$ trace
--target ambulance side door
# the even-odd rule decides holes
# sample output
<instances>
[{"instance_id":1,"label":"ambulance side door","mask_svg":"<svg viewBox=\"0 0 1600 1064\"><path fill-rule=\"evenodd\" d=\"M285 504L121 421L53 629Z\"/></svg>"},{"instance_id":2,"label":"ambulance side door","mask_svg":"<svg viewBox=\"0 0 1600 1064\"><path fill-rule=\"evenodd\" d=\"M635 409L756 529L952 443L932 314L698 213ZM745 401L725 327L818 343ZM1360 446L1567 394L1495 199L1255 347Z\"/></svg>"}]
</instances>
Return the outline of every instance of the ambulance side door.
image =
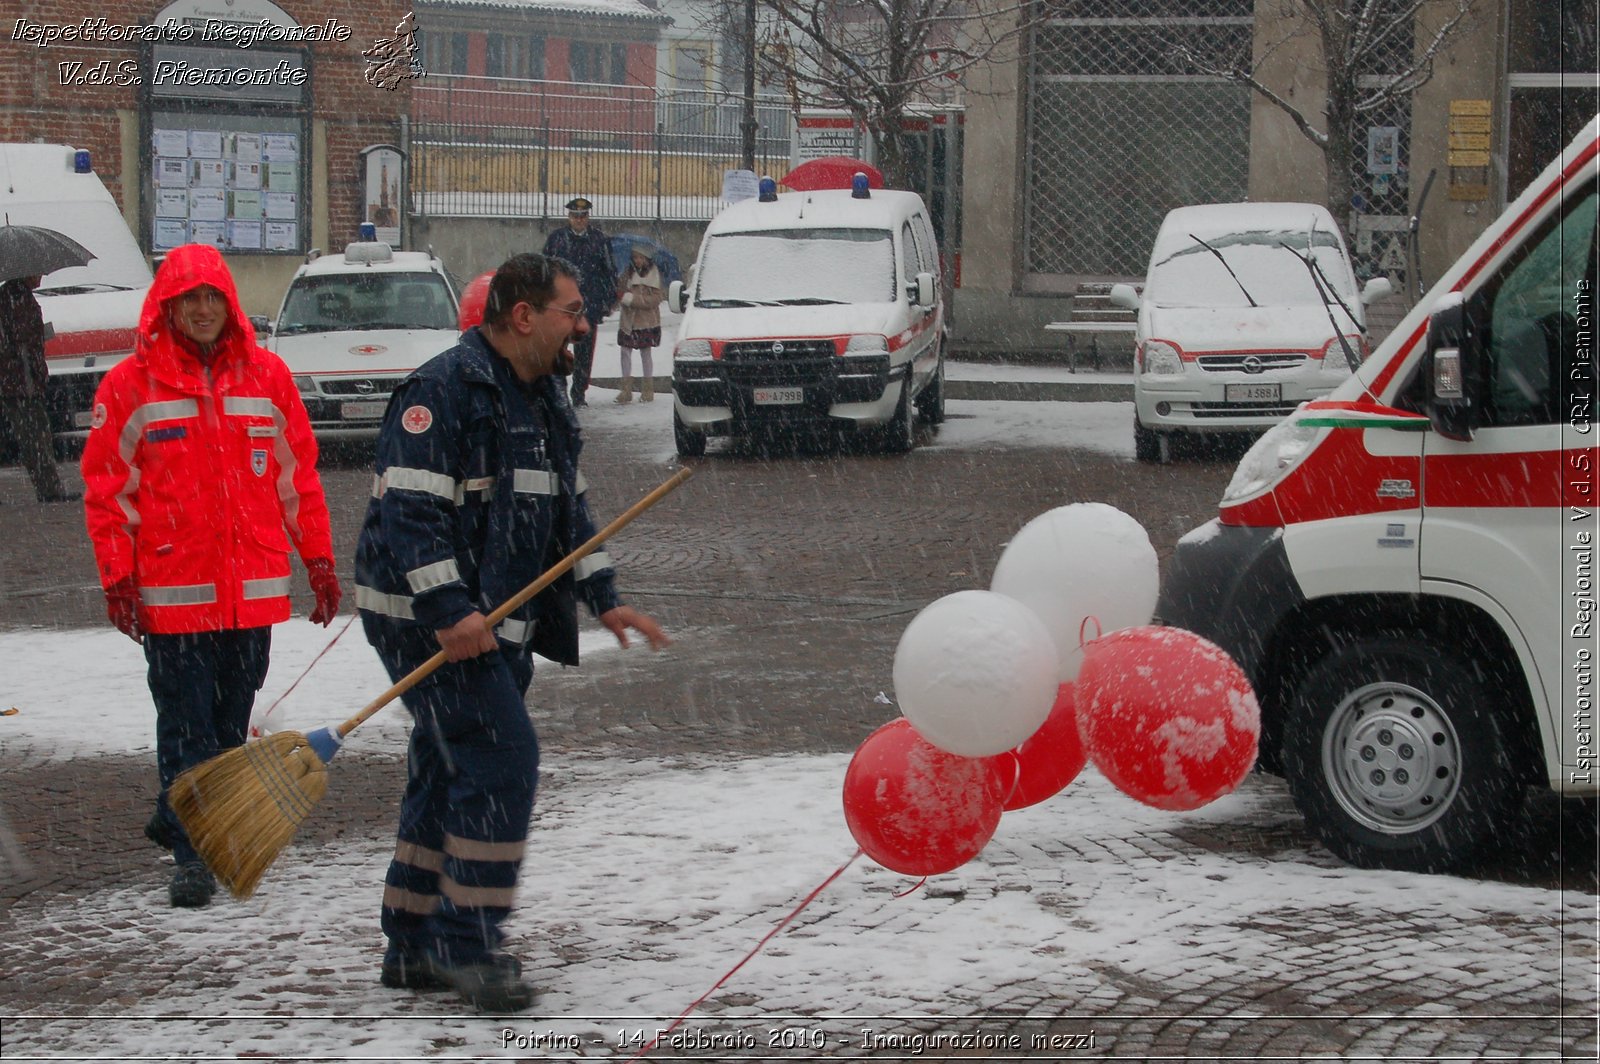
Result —
<instances>
[{"instance_id":1,"label":"ambulance side door","mask_svg":"<svg viewBox=\"0 0 1600 1064\"><path fill-rule=\"evenodd\" d=\"M1570 765L1574 756L1573 730L1561 717L1577 695L1563 607L1573 589L1572 472L1585 467L1594 482L1593 372L1596 194L1593 180L1568 197L1562 211L1541 222L1522 246L1467 296L1467 310L1480 339L1485 364L1476 429L1470 440L1452 440L1434 431L1426 434L1423 455L1423 512L1420 559L1422 590L1472 601L1495 615L1532 659L1534 696L1546 706L1546 754ZM1592 514L1599 500L1589 498L1582 509ZM1559 753L1549 740L1559 735Z\"/></svg>"}]
</instances>

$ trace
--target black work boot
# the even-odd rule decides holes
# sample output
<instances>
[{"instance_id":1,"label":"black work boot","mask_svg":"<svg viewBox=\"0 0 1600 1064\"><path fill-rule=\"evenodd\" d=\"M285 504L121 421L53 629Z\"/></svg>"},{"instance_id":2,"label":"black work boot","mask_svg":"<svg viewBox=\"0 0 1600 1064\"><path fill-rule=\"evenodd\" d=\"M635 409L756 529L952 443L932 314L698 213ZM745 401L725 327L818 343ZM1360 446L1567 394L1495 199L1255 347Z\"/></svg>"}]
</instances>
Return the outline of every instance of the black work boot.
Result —
<instances>
[{"instance_id":1,"label":"black work boot","mask_svg":"<svg viewBox=\"0 0 1600 1064\"><path fill-rule=\"evenodd\" d=\"M532 1006L538 997L536 989L521 981L520 974L492 959L472 964L450 965L431 955L425 955L422 959L428 972L481 1012L496 1014L519 1012Z\"/></svg>"},{"instance_id":2,"label":"black work boot","mask_svg":"<svg viewBox=\"0 0 1600 1064\"><path fill-rule=\"evenodd\" d=\"M391 946L385 953L380 972L380 984L389 988L422 991L442 990L451 988L451 984L436 975L421 955ZM513 978L520 978L522 971L521 962L515 957L502 953L497 953L492 956L492 963L508 972Z\"/></svg>"},{"instance_id":3,"label":"black work boot","mask_svg":"<svg viewBox=\"0 0 1600 1064\"><path fill-rule=\"evenodd\" d=\"M172 850L174 845L174 838L172 830L158 810L152 814L144 827L144 835L152 843L165 850Z\"/></svg>"},{"instance_id":4,"label":"black work boot","mask_svg":"<svg viewBox=\"0 0 1600 1064\"><path fill-rule=\"evenodd\" d=\"M216 889L215 878L201 862L190 862L178 865L169 884L169 900L172 907L197 908L208 906Z\"/></svg>"}]
</instances>

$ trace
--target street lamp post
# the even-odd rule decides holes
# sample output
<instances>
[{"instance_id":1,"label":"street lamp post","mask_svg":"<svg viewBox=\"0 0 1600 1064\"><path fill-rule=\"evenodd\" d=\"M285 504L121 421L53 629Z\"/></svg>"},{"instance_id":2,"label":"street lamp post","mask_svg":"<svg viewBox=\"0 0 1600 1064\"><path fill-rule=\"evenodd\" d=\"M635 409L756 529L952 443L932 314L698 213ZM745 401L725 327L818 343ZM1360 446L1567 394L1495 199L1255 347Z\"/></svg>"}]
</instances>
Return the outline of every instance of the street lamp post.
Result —
<instances>
[{"instance_id":1,"label":"street lamp post","mask_svg":"<svg viewBox=\"0 0 1600 1064\"><path fill-rule=\"evenodd\" d=\"M753 172L755 168L755 157L757 125L755 114L755 69L756 61L755 0L745 0L744 53L745 60L743 102L743 117L741 122L743 167Z\"/></svg>"}]
</instances>

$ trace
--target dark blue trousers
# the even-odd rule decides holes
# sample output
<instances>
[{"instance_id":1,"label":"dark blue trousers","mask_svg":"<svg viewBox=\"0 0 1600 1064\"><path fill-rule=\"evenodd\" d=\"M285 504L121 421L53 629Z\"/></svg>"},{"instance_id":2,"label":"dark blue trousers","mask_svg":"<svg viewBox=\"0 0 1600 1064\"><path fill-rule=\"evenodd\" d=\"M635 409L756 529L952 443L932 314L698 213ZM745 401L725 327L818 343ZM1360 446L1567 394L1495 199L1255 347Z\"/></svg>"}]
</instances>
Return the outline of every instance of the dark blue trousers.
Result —
<instances>
[{"instance_id":1,"label":"dark blue trousers","mask_svg":"<svg viewBox=\"0 0 1600 1064\"><path fill-rule=\"evenodd\" d=\"M264 682L269 666L271 627L184 634L145 634L143 644L148 667L148 683L157 712L157 761L162 792L157 808L174 835L174 858L181 864L200 860L166 801L166 790L180 773L244 742L255 697Z\"/></svg>"},{"instance_id":2,"label":"dark blue trousers","mask_svg":"<svg viewBox=\"0 0 1600 1064\"><path fill-rule=\"evenodd\" d=\"M402 697L413 718L407 784L401 806L396 851L386 877L380 923L393 948L412 956L428 952L453 965L485 963L504 940L500 927L509 914L524 853L538 777L539 746L524 700L533 673L530 654L502 644L502 651L442 666ZM366 612L362 616L368 637L395 681L439 650L431 632L400 626Z\"/></svg>"}]
</instances>

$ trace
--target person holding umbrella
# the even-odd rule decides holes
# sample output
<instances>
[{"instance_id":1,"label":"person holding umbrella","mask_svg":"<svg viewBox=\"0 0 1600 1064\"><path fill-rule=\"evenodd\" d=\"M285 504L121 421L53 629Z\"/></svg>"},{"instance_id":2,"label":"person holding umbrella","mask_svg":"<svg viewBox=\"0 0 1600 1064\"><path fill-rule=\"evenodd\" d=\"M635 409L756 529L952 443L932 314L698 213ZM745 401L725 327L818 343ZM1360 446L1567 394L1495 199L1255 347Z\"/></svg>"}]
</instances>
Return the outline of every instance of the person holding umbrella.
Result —
<instances>
[{"instance_id":1,"label":"person holding umbrella","mask_svg":"<svg viewBox=\"0 0 1600 1064\"><path fill-rule=\"evenodd\" d=\"M54 442L44 398L48 373L44 352L46 333L41 309L33 293L43 279L37 275L10 279L0 285L0 404L39 502L74 501L82 496L64 490L54 459Z\"/></svg>"},{"instance_id":2,"label":"person holding umbrella","mask_svg":"<svg viewBox=\"0 0 1600 1064\"><path fill-rule=\"evenodd\" d=\"M572 407L586 406L585 395L592 372L595 339L601 323L615 305L617 296L609 239L600 227L590 223L591 200L579 196L567 203L567 225L551 233L545 242L543 253L546 257L561 258L576 268L579 275L579 287L585 303L583 313L589 325L588 332L574 336L571 346L575 362L571 375L570 394Z\"/></svg>"}]
</instances>

